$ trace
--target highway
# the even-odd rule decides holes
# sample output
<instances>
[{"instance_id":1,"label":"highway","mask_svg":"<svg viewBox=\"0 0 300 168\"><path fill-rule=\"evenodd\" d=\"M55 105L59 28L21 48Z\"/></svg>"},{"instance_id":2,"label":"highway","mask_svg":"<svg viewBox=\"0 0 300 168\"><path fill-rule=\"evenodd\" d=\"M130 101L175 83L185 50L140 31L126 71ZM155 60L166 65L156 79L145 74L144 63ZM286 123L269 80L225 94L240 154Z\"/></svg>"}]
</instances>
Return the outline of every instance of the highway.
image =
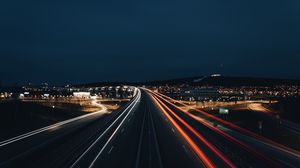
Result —
<instances>
[{"instance_id":1,"label":"highway","mask_svg":"<svg viewBox=\"0 0 300 168\"><path fill-rule=\"evenodd\" d=\"M298 167L300 164L300 156L298 151L294 151L290 149L238 128L224 121L213 118L203 114L203 117L183 110L175 101L167 97L143 88L135 90L135 97L125 106L109 114L102 111L66 121L6 140L0 143L0 167L21 167L44 168L62 167L75 168L84 167L91 168L96 167L121 168L180 168L185 167L190 168L209 167L207 168L222 167Z\"/></svg>"},{"instance_id":2,"label":"highway","mask_svg":"<svg viewBox=\"0 0 300 168\"><path fill-rule=\"evenodd\" d=\"M184 106L184 104L167 97L163 95L152 92L161 102L164 106L178 115L187 122L191 127L195 128L197 132L203 132L207 140L211 142L215 141L215 145L220 149L226 153L228 157L240 167L250 166L253 167L299 167L300 163L300 154L299 152L260 136L242 128L215 117L209 114L202 111L196 109L192 112L188 112L180 107Z\"/></svg>"}]
</instances>

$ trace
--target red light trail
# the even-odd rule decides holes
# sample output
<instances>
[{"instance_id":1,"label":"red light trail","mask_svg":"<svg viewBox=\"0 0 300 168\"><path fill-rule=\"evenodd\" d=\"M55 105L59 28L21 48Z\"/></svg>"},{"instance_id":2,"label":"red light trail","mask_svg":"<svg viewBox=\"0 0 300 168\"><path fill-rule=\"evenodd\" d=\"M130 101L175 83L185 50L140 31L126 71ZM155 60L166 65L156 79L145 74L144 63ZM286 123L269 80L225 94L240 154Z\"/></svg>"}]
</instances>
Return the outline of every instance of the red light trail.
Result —
<instances>
[{"instance_id":1,"label":"red light trail","mask_svg":"<svg viewBox=\"0 0 300 168\"><path fill-rule=\"evenodd\" d=\"M154 101L164 114L175 127L183 137L186 141L191 147L199 158L207 168L214 168L216 167L212 162L203 152L196 144L187 134L179 125L168 113L155 98L151 95L151 96Z\"/></svg>"},{"instance_id":2,"label":"red light trail","mask_svg":"<svg viewBox=\"0 0 300 168\"><path fill-rule=\"evenodd\" d=\"M158 98L154 97L160 104L164 107L181 123L192 133L202 142L215 154L229 167L233 168L237 168L236 167L225 155L225 154L220 151L213 145L209 142L199 133L187 123L174 112L165 104L160 100Z\"/></svg>"},{"instance_id":3,"label":"red light trail","mask_svg":"<svg viewBox=\"0 0 300 168\"><path fill-rule=\"evenodd\" d=\"M218 134L222 136L229 141L236 144L237 145L246 151L249 152L259 159L260 159L267 162L267 163L273 167L282 167L280 164L262 154L253 149L249 146L240 141L223 131L211 125L203 120L200 119L191 114L187 111L177 106L173 103L167 100L161 96L151 91L151 93L162 99L180 111L184 113L190 117L194 119L208 128ZM213 117L215 117L214 115Z\"/></svg>"},{"instance_id":4,"label":"red light trail","mask_svg":"<svg viewBox=\"0 0 300 168\"><path fill-rule=\"evenodd\" d=\"M157 94L161 96L161 97L165 97L165 98L177 103L183 106L190 108L199 113L209 118L219 122L231 128L239 131L255 138L273 145L275 147L279 149L289 153L298 157L300 156L300 152L298 151L283 145L266 138L259 135L255 133L243 128L233 124L220 118L219 118L208 113L193 107L191 107L177 100L175 100L162 94L152 92L155 94ZM176 107L178 107L173 103L169 101L165 100L169 103Z\"/></svg>"}]
</instances>

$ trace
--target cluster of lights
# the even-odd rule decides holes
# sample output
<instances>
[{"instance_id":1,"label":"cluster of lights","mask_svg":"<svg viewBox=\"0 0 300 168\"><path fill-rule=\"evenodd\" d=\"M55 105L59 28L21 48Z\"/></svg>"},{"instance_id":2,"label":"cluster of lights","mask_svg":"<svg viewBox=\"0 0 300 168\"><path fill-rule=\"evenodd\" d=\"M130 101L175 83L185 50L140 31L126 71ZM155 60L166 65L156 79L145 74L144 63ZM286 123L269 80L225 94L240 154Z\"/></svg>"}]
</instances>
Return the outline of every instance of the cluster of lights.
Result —
<instances>
[{"instance_id":1,"label":"cluster of lights","mask_svg":"<svg viewBox=\"0 0 300 168\"><path fill-rule=\"evenodd\" d=\"M2 99L11 98L12 97L12 93L4 92L2 93L0 93L0 98Z\"/></svg>"},{"instance_id":2,"label":"cluster of lights","mask_svg":"<svg viewBox=\"0 0 300 168\"><path fill-rule=\"evenodd\" d=\"M221 101L244 100L252 100L270 98L300 97L300 86L283 85L271 87L259 87L255 86L243 87L220 87L198 86L192 86L185 84L179 85L169 86L171 85L150 87L154 91L165 94L171 97L182 100L198 100L205 101L210 100Z\"/></svg>"},{"instance_id":3,"label":"cluster of lights","mask_svg":"<svg viewBox=\"0 0 300 168\"><path fill-rule=\"evenodd\" d=\"M38 99L50 99L71 98L75 99L82 98L86 99L105 98L132 98L134 90L133 87L125 86L113 86L91 87L73 87L69 85L62 87L58 87L54 86L52 87L47 84L48 85L44 84L41 86L36 86L30 85L22 87L23 92L19 93L19 98L24 99L33 99L31 98Z\"/></svg>"}]
</instances>

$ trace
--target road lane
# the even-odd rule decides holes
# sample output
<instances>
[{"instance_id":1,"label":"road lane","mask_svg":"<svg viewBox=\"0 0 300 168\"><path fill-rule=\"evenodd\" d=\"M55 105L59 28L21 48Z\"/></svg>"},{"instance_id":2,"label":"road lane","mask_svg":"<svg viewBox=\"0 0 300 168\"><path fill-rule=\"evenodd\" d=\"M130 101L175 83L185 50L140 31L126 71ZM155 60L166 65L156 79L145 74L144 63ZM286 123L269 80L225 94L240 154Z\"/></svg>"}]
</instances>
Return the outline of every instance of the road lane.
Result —
<instances>
[{"instance_id":1,"label":"road lane","mask_svg":"<svg viewBox=\"0 0 300 168\"><path fill-rule=\"evenodd\" d=\"M181 139L177 133L172 130L172 126L165 118L160 110L149 96L149 95L142 91L143 92L140 106L136 110L133 115L123 127L124 131L118 134L109 147L104 151L102 156L98 158L97 162L95 163L94 167L126 167L130 168L134 167L153 168L160 168L167 167L174 168L189 167L191 168L202 167L201 163L187 146L186 142Z\"/></svg>"},{"instance_id":2,"label":"road lane","mask_svg":"<svg viewBox=\"0 0 300 168\"><path fill-rule=\"evenodd\" d=\"M103 116L98 113L100 115L89 115L88 117L84 117L78 120L74 120L72 121L49 130L38 133L33 136L27 137L9 144L0 147L1 150L0 155L0 167L17 167L28 165L27 167L40 167L42 164L42 167L55 167L49 165L61 165L65 163L67 159L71 159L77 156L76 152L80 152L82 149L96 138L95 134L96 135L104 131L104 128L106 128L119 116L123 113L126 108L133 104L132 100L128 105L120 109L113 112L109 115L105 115ZM69 155L65 147L70 147L71 150L76 149L75 152ZM57 154L58 152L65 155L59 156ZM47 161L52 160L51 163Z\"/></svg>"},{"instance_id":3,"label":"road lane","mask_svg":"<svg viewBox=\"0 0 300 168\"><path fill-rule=\"evenodd\" d=\"M229 129L223 125L222 127L218 126L213 129L217 129L225 133L226 137L228 135L232 137L234 140L240 144L245 144L250 152L250 156L249 153L244 156L248 155L250 158L258 154L259 154L259 157L263 157L262 161L263 160L267 159L268 162L273 162L268 166L276 167L280 166L289 167L298 167L300 159L295 153L289 153L291 152L284 149L265 142L250 136L247 134L243 134L234 130ZM215 122L210 122L202 118L198 118L192 115L188 117L182 113L183 109L179 110L173 107L172 109L177 110L179 115L189 121L195 127L200 131L211 132L211 130L204 127L199 124L199 122L203 124L207 127L210 125L215 127ZM227 139L223 138L223 140L216 143L223 144L217 146L225 146L224 142ZM232 146L229 150L234 153L236 147ZM166 102L170 107L175 106L171 102ZM244 165L251 165L248 160L248 163L241 163ZM259 160L255 159L253 163L259 163ZM254 166L257 167L260 165L260 167L264 167L263 164L261 164ZM207 137L211 136L216 133L210 133ZM274 166L274 161L281 163L278 166L276 162ZM245 147L240 146L241 150ZM194 121L198 120L198 124ZM216 138L218 136L214 135Z\"/></svg>"},{"instance_id":4,"label":"road lane","mask_svg":"<svg viewBox=\"0 0 300 168\"><path fill-rule=\"evenodd\" d=\"M204 167L185 141L172 125L165 117L149 95L143 91L139 98L131 101L128 105L121 109L113 112L109 115L87 118L68 123L49 131L45 131L1 147L0 160L1 167L27 167L36 168L69 167L73 165L76 167L130 167L161 168L168 167L172 168L187 167L193 168Z\"/></svg>"},{"instance_id":5,"label":"road lane","mask_svg":"<svg viewBox=\"0 0 300 168\"><path fill-rule=\"evenodd\" d=\"M179 104L180 106L189 107L187 108L197 113L197 115L206 120L209 121L213 122L218 125L221 125L231 130L233 130L249 136L259 140L264 143L267 143L279 149L277 150L281 150L297 157L300 156L300 151L298 151L283 145L273 141L269 139L250 131L244 128L238 126L234 124L205 112L196 108L190 107L180 101L175 100L159 93L155 93L169 100L168 102L178 107L180 107L179 106L175 104Z\"/></svg>"},{"instance_id":6,"label":"road lane","mask_svg":"<svg viewBox=\"0 0 300 168\"><path fill-rule=\"evenodd\" d=\"M285 152L277 149L272 144L268 144L248 135L231 129L220 123L216 126L214 122L198 116L188 114L171 102L163 98L158 95L141 90L133 100L127 105L109 115L99 116L94 115L59 126L16 141L0 147L0 167L30 167L35 168L46 167L115 167L130 168L134 167L139 168L177 168L186 167L191 168L208 167L280 167L276 164L270 164L268 159L278 162L287 167L295 167L299 162L298 157L292 157Z\"/></svg>"},{"instance_id":7,"label":"road lane","mask_svg":"<svg viewBox=\"0 0 300 168\"><path fill-rule=\"evenodd\" d=\"M236 168L236 165L233 164L225 155L225 154L218 149L212 144L205 139L201 134L186 122L180 117L172 110L165 104L159 99L156 97L154 97L169 113L178 124L182 126L181 128L187 132L187 134L191 134L191 138L193 135L195 138L195 139L199 140L198 146L201 146L202 149L206 149L206 151L211 151L211 156L213 153L213 156L217 156L217 157L213 157L212 159L216 165L222 165L222 167L228 166L226 167ZM220 161L221 161L226 165L221 164L221 162ZM217 158L221 159L219 160Z\"/></svg>"}]
</instances>

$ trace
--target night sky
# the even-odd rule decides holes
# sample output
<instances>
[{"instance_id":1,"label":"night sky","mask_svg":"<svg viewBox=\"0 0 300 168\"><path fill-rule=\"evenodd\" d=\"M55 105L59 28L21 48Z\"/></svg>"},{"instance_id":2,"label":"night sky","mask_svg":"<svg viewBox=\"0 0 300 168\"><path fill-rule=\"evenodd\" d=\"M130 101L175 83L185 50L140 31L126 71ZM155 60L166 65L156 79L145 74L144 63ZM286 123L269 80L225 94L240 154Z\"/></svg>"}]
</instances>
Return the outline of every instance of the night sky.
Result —
<instances>
[{"instance_id":1,"label":"night sky","mask_svg":"<svg viewBox=\"0 0 300 168\"><path fill-rule=\"evenodd\" d=\"M92 0L10 0L0 2L0 78L1 83L46 82L54 84L95 82L102 81L140 81L197 76L218 73L234 76L252 76L300 79L300 0L294 0Z\"/></svg>"}]
</instances>

